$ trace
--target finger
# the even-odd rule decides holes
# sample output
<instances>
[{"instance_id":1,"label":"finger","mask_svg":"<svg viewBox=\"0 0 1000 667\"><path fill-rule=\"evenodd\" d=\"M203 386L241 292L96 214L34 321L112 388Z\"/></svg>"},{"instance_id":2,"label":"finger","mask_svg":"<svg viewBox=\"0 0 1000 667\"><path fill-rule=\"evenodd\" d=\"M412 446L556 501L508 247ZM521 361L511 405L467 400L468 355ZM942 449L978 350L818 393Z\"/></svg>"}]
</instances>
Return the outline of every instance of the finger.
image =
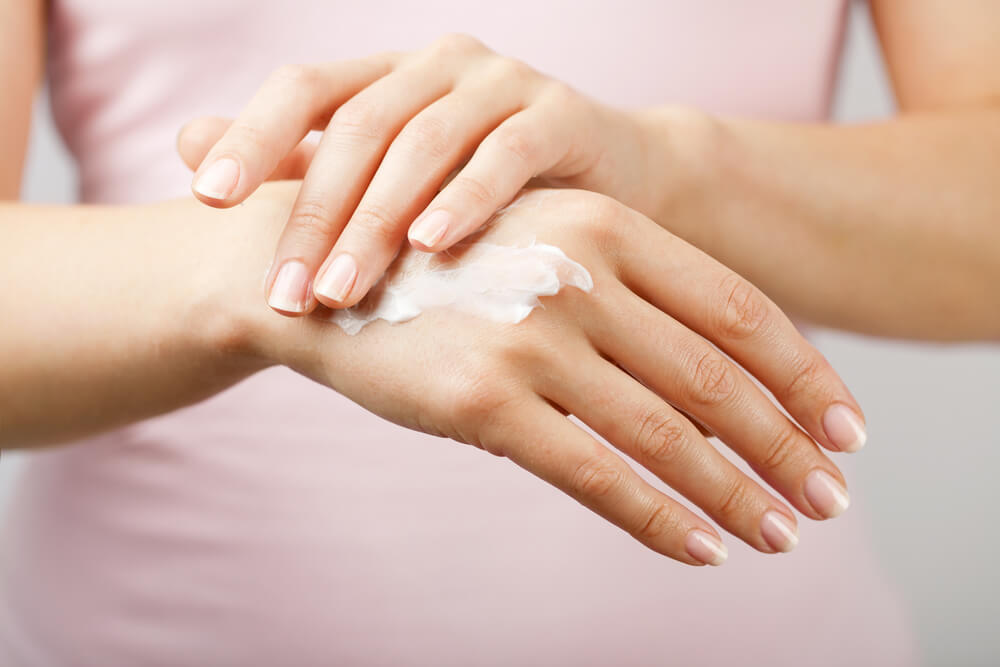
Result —
<instances>
[{"instance_id":1,"label":"finger","mask_svg":"<svg viewBox=\"0 0 1000 667\"><path fill-rule=\"evenodd\" d=\"M409 229L409 240L417 249L434 252L444 250L477 230L499 209L510 202L531 178L548 171L564 159L571 143L571 131L567 123L553 122L552 110L545 104L535 104L509 117L485 138L468 163L433 200Z\"/></svg>"},{"instance_id":2,"label":"finger","mask_svg":"<svg viewBox=\"0 0 1000 667\"><path fill-rule=\"evenodd\" d=\"M775 524L778 520L795 532L795 517L791 510L742 472L701 436L696 427L676 410L619 368L591 353L594 361L581 367L578 356L566 355L565 359L574 358L574 366L560 369L555 381L539 388L540 392L574 414L610 442L702 509L724 529L763 552L785 551L795 546ZM578 382L581 377L587 377L587 383Z\"/></svg>"},{"instance_id":3,"label":"finger","mask_svg":"<svg viewBox=\"0 0 1000 667\"><path fill-rule=\"evenodd\" d=\"M178 134L177 145L178 152L185 163L192 170L197 169L213 145L222 137L233 121L229 119L213 117L203 117L194 120L185 125ZM268 177L267 181L284 180L298 180L304 177L316 149L316 143L307 137L286 156L281 160L276 168Z\"/></svg>"},{"instance_id":4,"label":"finger","mask_svg":"<svg viewBox=\"0 0 1000 667\"><path fill-rule=\"evenodd\" d=\"M720 564L725 560L726 551L716 531L705 521L643 480L625 461L540 399L519 407L516 419L499 419L485 432L482 445L489 451L503 456L569 495L656 552L691 565Z\"/></svg>"},{"instance_id":5,"label":"finger","mask_svg":"<svg viewBox=\"0 0 1000 667\"><path fill-rule=\"evenodd\" d=\"M485 76L475 85L460 89L435 101L411 119L391 144L358 206L342 231L325 266L329 265L341 255L349 255L357 265L357 276L346 293L326 278L325 267L319 271L315 292L320 302L332 307L351 306L362 298L383 273L398 252L407 228L421 208L432 198L446 178L475 148L487 133L521 106L521 90L510 78L495 80Z\"/></svg>"},{"instance_id":6,"label":"finger","mask_svg":"<svg viewBox=\"0 0 1000 667\"><path fill-rule=\"evenodd\" d=\"M662 243L649 244L639 238L622 234L622 255L630 260L621 266L622 276L627 284L665 312L675 313L684 324L717 345L758 379L818 443L831 450L853 452L861 448L866 440L863 413L846 386L821 353L802 336L784 313L756 287L718 262L671 235L659 232ZM642 218L643 227L650 227L648 219Z\"/></svg>"},{"instance_id":7,"label":"finger","mask_svg":"<svg viewBox=\"0 0 1000 667\"><path fill-rule=\"evenodd\" d=\"M613 310L602 304L603 313L588 326L595 345L664 399L710 426L714 433L749 464L759 475L802 513L814 519L832 518L846 509L847 494L842 474L808 436L784 415L736 365L697 334L619 285L617 289L605 286L606 299L615 304ZM635 335L621 336L623 327L636 331ZM780 551L782 544L772 544Z\"/></svg>"},{"instance_id":8,"label":"finger","mask_svg":"<svg viewBox=\"0 0 1000 667\"><path fill-rule=\"evenodd\" d=\"M430 104L447 93L453 85L453 72L426 64L398 69L375 82L339 108L334 114L319 144L278 244L271 273L268 278L268 301L272 308L286 314L299 315L310 311L317 305L312 286L317 273L357 205L390 144L409 120ZM326 270L323 293L331 305L339 302L352 290L359 272L356 257L343 253L336 264L331 264ZM386 227L387 237L394 232ZM378 210L369 214L378 217Z\"/></svg>"},{"instance_id":9,"label":"finger","mask_svg":"<svg viewBox=\"0 0 1000 667\"><path fill-rule=\"evenodd\" d=\"M273 173L281 161L294 149L310 130L320 128L336 109L364 88L390 71L398 57L395 53L384 53L362 59L319 65L293 65L280 68L265 83L216 144L211 148L195 174L192 186L195 197L212 206L228 207L241 202Z\"/></svg>"}]
</instances>

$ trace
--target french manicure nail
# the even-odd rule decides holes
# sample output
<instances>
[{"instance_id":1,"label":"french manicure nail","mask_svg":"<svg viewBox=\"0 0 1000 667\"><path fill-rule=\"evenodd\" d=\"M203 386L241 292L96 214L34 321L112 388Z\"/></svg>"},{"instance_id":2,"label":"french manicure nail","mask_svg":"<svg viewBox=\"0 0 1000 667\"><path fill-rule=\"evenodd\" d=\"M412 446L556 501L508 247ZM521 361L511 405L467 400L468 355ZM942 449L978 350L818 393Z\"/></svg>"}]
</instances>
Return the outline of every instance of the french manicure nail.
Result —
<instances>
[{"instance_id":1,"label":"french manicure nail","mask_svg":"<svg viewBox=\"0 0 1000 667\"><path fill-rule=\"evenodd\" d=\"M268 303L272 308L288 312L299 313L305 312L308 299L308 273L306 267L302 262L295 260L289 260L284 263L279 270L273 282L268 298Z\"/></svg>"},{"instance_id":2,"label":"french manicure nail","mask_svg":"<svg viewBox=\"0 0 1000 667\"><path fill-rule=\"evenodd\" d=\"M453 216L448 211L438 208L416 222L409 231L409 238L427 247L431 247L443 238L453 220Z\"/></svg>"},{"instance_id":3,"label":"french manicure nail","mask_svg":"<svg viewBox=\"0 0 1000 667\"><path fill-rule=\"evenodd\" d=\"M230 196L235 189L239 178L239 164L231 158L221 158L213 163L198 176L194 185L194 190L205 197L218 200L223 200Z\"/></svg>"},{"instance_id":4,"label":"french manicure nail","mask_svg":"<svg viewBox=\"0 0 1000 667\"><path fill-rule=\"evenodd\" d=\"M823 418L823 427L831 442L843 452L855 452L859 450L865 445L867 437L864 425L852 409L841 403L835 403L828 408Z\"/></svg>"},{"instance_id":5,"label":"french manicure nail","mask_svg":"<svg viewBox=\"0 0 1000 667\"><path fill-rule=\"evenodd\" d=\"M785 516L774 510L764 513L761 526L762 535L770 546L777 551L786 553L795 548L799 541L795 527L791 523Z\"/></svg>"},{"instance_id":6,"label":"french manicure nail","mask_svg":"<svg viewBox=\"0 0 1000 667\"><path fill-rule=\"evenodd\" d=\"M704 531L695 529L689 532L685 540L685 546L688 553L698 561L708 565L717 566L722 565L728 557L728 551L724 544L714 536Z\"/></svg>"},{"instance_id":7,"label":"french manicure nail","mask_svg":"<svg viewBox=\"0 0 1000 667\"><path fill-rule=\"evenodd\" d=\"M316 292L334 301L341 302L345 300L354 284L358 273L357 264L352 256L345 253L337 256L329 265L317 283Z\"/></svg>"},{"instance_id":8,"label":"french manicure nail","mask_svg":"<svg viewBox=\"0 0 1000 667\"><path fill-rule=\"evenodd\" d=\"M835 478L825 471L817 469L813 471L807 476L804 486L804 493L809 503L819 514L828 519L838 516L849 507L849 497L847 491Z\"/></svg>"}]
</instances>

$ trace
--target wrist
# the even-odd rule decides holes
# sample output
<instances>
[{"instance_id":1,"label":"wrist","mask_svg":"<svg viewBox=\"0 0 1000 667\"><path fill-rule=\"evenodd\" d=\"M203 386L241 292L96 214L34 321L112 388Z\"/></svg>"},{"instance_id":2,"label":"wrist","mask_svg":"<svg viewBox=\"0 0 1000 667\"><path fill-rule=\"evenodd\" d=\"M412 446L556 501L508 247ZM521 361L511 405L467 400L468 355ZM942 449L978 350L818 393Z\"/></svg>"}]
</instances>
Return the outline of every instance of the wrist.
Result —
<instances>
[{"instance_id":1,"label":"wrist","mask_svg":"<svg viewBox=\"0 0 1000 667\"><path fill-rule=\"evenodd\" d=\"M718 215L718 197L724 193L716 186L722 163L722 124L716 117L691 107L665 106L629 112L641 138L645 191L644 205L647 210L640 210L669 231L702 248L712 237L713 217Z\"/></svg>"},{"instance_id":2,"label":"wrist","mask_svg":"<svg viewBox=\"0 0 1000 667\"><path fill-rule=\"evenodd\" d=\"M270 196L273 187L265 184L261 194L253 196L244 205L224 210L210 208L189 198L173 204L184 208L182 215L195 218L196 228L205 232L199 250L203 254L189 278L188 327L198 339L197 344L228 365L254 372L283 362L278 343L297 320L278 315L267 306L264 296L264 283L277 241L291 207L291 198Z\"/></svg>"}]
</instances>

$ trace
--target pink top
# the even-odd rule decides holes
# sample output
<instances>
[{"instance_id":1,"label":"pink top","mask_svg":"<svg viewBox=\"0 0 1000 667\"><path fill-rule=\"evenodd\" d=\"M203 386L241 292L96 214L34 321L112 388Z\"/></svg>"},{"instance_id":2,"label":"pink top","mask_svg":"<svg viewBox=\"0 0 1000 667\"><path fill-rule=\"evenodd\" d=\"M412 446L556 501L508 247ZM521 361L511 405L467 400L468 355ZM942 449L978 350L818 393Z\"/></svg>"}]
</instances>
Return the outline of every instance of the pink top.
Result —
<instances>
[{"instance_id":1,"label":"pink top","mask_svg":"<svg viewBox=\"0 0 1000 667\"><path fill-rule=\"evenodd\" d=\"M731 561L720 569L686 568L646 550L620 531L509 462L472 448L398 428L289 370L268 370L201 404L76 444L32 456L3 525L0 555L0 665L296 665L362 664L787 665L911 664L915 658L901 608L877 569L866 542L862 496L846 516L820 526L802 519L800 547L789 556L762 556L730 537ZM708 0L500 2L367 0L363 3L244 0L53 0L49 73L56 119L81 169L83 200L94 202L150 201L187 194L191 176L174 154L174 136L183 122L199 114L235 114L272 69L282 63L331 60L427 44L443 32L465 31L606 101L624 106L686 101L706 108L787 119L820 119L827 113L845 9L843 0Z\"/></svg>"}]
</instances>

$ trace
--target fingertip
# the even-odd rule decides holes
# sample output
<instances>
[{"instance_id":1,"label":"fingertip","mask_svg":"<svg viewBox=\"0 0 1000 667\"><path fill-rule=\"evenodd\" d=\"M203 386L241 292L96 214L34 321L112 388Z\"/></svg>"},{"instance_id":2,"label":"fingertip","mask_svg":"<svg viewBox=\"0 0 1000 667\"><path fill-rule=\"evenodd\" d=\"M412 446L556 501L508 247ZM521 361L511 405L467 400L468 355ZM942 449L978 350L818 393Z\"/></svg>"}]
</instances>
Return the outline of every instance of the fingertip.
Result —
<instances>
[{"instance_id":1,"label":"fingertip","mask_svg":"<svg viewBox=\"0 0 1000 667\"><path fill-rule=\"evenodd\" d=\"M366 294L362 293L358 296L350 296L342 300L338 300L332 299L324 295L314 292L314 297L319 304L333 310L340 310L350 308L356 305Z\"/></svg>"},{"instance_id":2,"label":"fingertip","mask_svg":"<svg viewBox=\"0 0 1000 667\"><path fill-rule=\"evenodd\" d=\"M773 509L766 512L763 516L760 529L762 537L773 551L779 553L787 553L793 550L799 543L797 525L791 513L785 514Z\"/></svg>"},{"instance_id":3,"label":"fingertip","mask_svg":"<svg viewBox=\"0 0 1000 667\"><path fill-rule=\"evenodd\" d=\"M232 196L240 180L240 165L236 160L230 157L223 157L215 160L202 169L195 175L191 188L197 197L206 204L222 208L228 207L238 203Z\"/></svg>"},{"instance_id":4,"label":"fingertip","mask_svg":"<svg viewBox=\"0 0 1000 667\"><path fill-rule=\"evenodd\" d=\"M347 253L340 253L325 268L321 270L315 281L313 292L317 300L324 305L333 309L351 307L359 301L367 290L360 290L358 283L359 272L357 263L353 256Z\"/></svg>"},{"instance_id":5,"label":"fingertip","mask_svg":"<svg viewBox=\"0 0 1000 667\"><path fill-rule=\"evenodd\" d=\"M194 188L194 184L192 184L192 193L195 198L202 203L210 207L218 209L227 209L239 202L230 202L225 200L221 200L208 197L199 192Z\"/></svg>"},{"instance_id":6,"label":"fingertip","mask_svg":"<svg viewBox=\"0 0 1000 667\"><path fill-rule=\"evenodd\" d=\"M846 404L837 402L829 406L822 418L822 425L829 442L833 444L834 451L853 453L863 448L867 440L867 430L863 419L856 411Z\"/></svg>"},{"instance_id":7,"label":"fingertip","mask_svg":"<svg viewBox=\"0 0 1000 667\"><path fill-rule=\"evenodd\" d=\"M408 234L409 241L416 249L431 252L439 251L444 248L443 240L448 231L454 227L455 219L453 214L443 209L436 209L417 219L410 227Z\"/></svg>"},{"instance_id":8,"label":"fingertip","mask_svg":"<svg viewBox=\"0 0 1000 667\"><path fill-rule=\"evenodd\" d=\"M291 259L280 263L279 267L267 291L266 300L271 309L282 315L292 317L303 316L315 308L315 300L311 294L309 272L305 264L299 260Z\"/></svg>"},{"instance_id":9,"label":"fingertip","mask_svg":"<svg viewBox=\"0 0 1000 667\"><path fill-rule=\"evenodd\" d=\"M728 550L717 535L702 529L692 529L685 538L685 548L688 555L696 561L692 565L702 565L721 566L728 559Z\"/></svg>"}]
</instances>

